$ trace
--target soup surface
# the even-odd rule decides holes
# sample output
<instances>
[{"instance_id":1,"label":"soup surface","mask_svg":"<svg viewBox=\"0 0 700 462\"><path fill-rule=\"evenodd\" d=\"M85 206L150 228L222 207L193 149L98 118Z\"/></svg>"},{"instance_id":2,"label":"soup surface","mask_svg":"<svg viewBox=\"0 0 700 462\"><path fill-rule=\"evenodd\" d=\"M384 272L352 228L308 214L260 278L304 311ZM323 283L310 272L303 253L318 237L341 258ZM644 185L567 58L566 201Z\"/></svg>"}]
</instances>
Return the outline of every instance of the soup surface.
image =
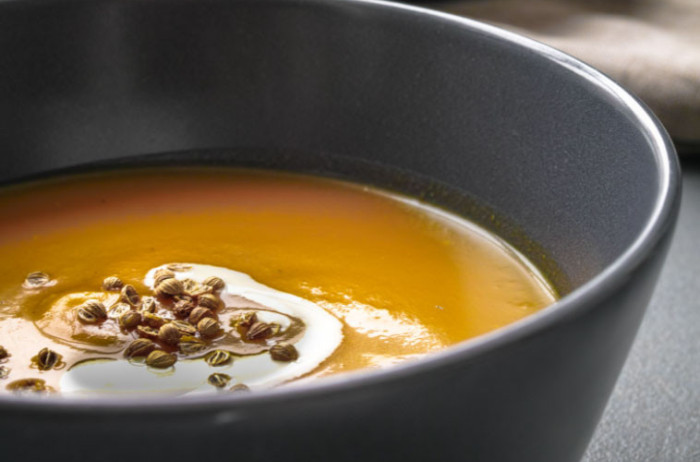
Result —
<instances>
[{"instance_id":1,"label":"soup surface","mask_svg":"<svg viewBox=\"0 0 700 462\"><path fill-rule=\"evenodd\" d=\"M305 380L365 368L380 368L421 356L513 322L555 301L555 292L533 268L503 242L465 220L415 200L350 183L298 175L245 170L182 168L113 171L64 177L7 187L0 192L0 353L0 394L15 391L60 391L66 394L168 391L178 393L269 387L295 379ZM158 335L164 322L191 320L176 313L175 306L203 300L202 294L169 295L153 284L154 273L171 265L175 279L202 288L207 277L220 277L226 287L208 291L223 304L211 308L219 330L205 339L196 321L174 333L176 341ZM153 339L162 355L145 364L143 360L124 353L140 337ZM246 311L258 312L258 323L275 329L255 339L242 320ZM141 301L124 304L123 285L132 285ZM94 320L89 301L100 302L108 315ZM125 311L136 311L141 331L124 322ZM183 353L182 339L190 339L200 355ZM110 291L103 281L112 275L123 283ZM147 315L144 300L155 301L157 310ZM229 354L217 365L211 354L223 351ZM269 349L280 342L276 358Z\"/></svg>"}]
</instances>

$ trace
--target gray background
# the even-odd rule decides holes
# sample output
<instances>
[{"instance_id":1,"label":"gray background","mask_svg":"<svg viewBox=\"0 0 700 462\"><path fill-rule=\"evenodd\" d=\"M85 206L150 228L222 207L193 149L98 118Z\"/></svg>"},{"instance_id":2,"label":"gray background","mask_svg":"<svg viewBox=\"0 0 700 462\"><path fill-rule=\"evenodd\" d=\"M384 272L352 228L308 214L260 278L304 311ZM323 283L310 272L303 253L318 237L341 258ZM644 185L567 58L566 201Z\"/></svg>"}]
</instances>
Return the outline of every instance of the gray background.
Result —
<instances>
[{"instance_id":1,"label":"gray background","mask_svg":"<svg viewBox=\"0 0 700 462\"><path fill-rule=\"evenodd\" d=\"M674 240L658 285L625 367L584 460L585 462L636 461L700 461L700 277L700 247L697 238L700 227L700 159L683 161L683 196L679 221Z\"/></svg>"}]
</instances>

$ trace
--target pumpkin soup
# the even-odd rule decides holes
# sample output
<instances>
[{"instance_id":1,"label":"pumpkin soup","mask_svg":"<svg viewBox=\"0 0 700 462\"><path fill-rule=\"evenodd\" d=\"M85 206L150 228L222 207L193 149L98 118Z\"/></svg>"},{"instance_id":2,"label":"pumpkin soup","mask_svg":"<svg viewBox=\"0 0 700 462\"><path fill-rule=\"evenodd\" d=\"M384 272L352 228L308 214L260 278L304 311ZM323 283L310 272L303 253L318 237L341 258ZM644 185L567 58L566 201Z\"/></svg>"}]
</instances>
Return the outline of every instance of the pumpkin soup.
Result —
<instances>
[{"instance_id":1,"label":"pumpkin soup","mask_svg":"<svg viewBox=\"0 0 700 462\"><path fill-rule=\"evenodd\" d=\"M511 323L553 302L557 295L540 274L507 244L464 219L413 199L361 185L301 175L225 168L136 169L67 176L6 187L0 193L0 393L32 393L68 395L155 393L190 394L262 389L359 369L382 368L418 357Z\"/></svg>"}]
</instances>

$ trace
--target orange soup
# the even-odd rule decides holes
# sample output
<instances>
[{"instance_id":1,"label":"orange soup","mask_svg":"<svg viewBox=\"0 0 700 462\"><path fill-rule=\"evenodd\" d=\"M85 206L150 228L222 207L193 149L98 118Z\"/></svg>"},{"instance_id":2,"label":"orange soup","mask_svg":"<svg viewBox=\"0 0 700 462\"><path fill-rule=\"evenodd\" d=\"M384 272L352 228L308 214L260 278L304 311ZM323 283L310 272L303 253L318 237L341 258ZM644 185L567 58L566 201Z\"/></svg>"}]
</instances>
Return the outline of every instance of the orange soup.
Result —
<instances>
[{"instance_id":1,"label":"orange soup","mask_svg":"<svg viewBox=\"0 0 700 462\"><path fill-rule=\"evenodd\" d=\"M114 171L63 177L8 187L0 192L0 255L0 392L29 391L71 394L168 392L181 394L259 389L361 369L382 368L427 354L511 323L555 301L555 291L535 269L505 243L462 218L410 198L351 183L300 175L245 170L184 167Z\"/></svg>"}]
</instances>

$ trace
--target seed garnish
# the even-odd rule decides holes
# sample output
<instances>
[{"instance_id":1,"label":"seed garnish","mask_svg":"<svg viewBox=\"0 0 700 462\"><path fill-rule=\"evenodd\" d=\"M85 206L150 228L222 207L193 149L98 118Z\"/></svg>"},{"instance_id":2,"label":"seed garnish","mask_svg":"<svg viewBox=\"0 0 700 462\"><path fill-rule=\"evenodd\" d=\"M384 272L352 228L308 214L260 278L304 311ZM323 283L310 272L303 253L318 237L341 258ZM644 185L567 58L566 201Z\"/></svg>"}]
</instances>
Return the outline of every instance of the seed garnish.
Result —
<instances>
[{"instance_id":1,"label":"seed garnish","mask_svg":"<svg viewBox=\"0 0 700 462\"><path fill-rule=\"evenodd\" d=\"M36 364L39 369L44 371L49 370L55 367L59 362L61 358L59 354L54 351L47 348L43 348L36 357Z\"/></svg>"},{"instance_id":2,"label":"seed garnish","mask_svg":"<svg viewBox=\"0 0 700 462\"><path fill-rule=\"evenodd\" d=\"M273 335L273 326L267 323L258 321L252 324L246 333L246 339L255 341L256 340L263 340Z\"/></svg>"},{"instance_id":3,"label":"seed garnish","mask_svg":"<svg viewBox=\"0 0 700 462\"><path fill-rule=\"evenodd\" d=\"M184 287L181 281L172 277L161 282L155 289L155 293L160 296L173 296L182 294L184 291Z\"/></svg>"},{"instance_id":4,"label":"seed garnish","mask_svg":"<svg viewBox=\"0 0 700 462\"><path fill-rule=\"evenodd\" d=\"M283 362L288 362L297 360L299 356L297 349L293 345L284 343L280 343L273 346L270 350L270 355L273 360Z\"/></svg>"},{"instance_id":5,"label":"seed garnish","mask_svg":"<svg viewBox=\"0 0 700 462\"><path fill-rule=\"evenodd\" d=\"M255 311L247 311L242 313L231 319L230 323L231 327L246 329L250 328L253 324L257 322L257 315Z\"/></svg>"},{"instance_id":6,"label":"seed garnish","mask_svg":"<svg viewBox=\"0 0 700 462\"><path fill-rule=\"evenodd\" d=\"M150 327L159 328L168 322L165 318L148 312L142 312L143 323Z\"/></svg>"},{"instance_id":7,"label":"seed garnish","mask_svg":"<svg viewBox=\"0 0 700 462\"><path fill-rule=\"evenodd\" d=\"M167 279L170 279L175 278L175 274L171 271L166 269L160 269L155 272L154 277L154 283L156 287L158 285Z\"/></svg>"},{"instance_id":8,"label":"seed garnish","mask_svg":"<svg viewBox=\"0 0 700 462\"><path fill-rule=\"evenodd\" d=\"M107 319L107 312L104 306L100 301L94 300L89 300L78 307L77 314L79 320L84 323L89 324L93 324L101 321Z\"/></svg>"},{"instance_id":9,"label":"seed garnish","mask_svg":"<svg viewBox=\"0 0 700 462\"><path fill-rule=\"evenodd\" d=\"M232 352L222 349L214 349L217 345L244 340L259 342L276 336L282 328L279 324L259 321L255 309L236 309L230 323L230 327L239 330L231 335L223 331L216 312L222 310L222 317L228 314L223 301L217 294L227 286L221 278L210 277L199 283L191 279L177 279L174 271L185 271L191 269L186 265L169 265L167 269L161 268L155 272L153 296L140 297L133 285L125 284L117 275L104 278L102 289L106 291L119 291L118 300L115 304L113 298L105 298L114 304L107 310L100 300L89 300L76 308L78 320L86 324L97 324L105 321L120 324L122 335L138 335L122 352L127 359L142 358L147 366L157 369L166 369L177 363L178 357L192 359L200 357L210 366L217 367L230 364L234 359ZM289 362L297 360L300 354L292 344L278 343L268 350L272 360L282 362ZM250 390L245 384L239 383L229 387L232 377L222 373L213 373L206 380L215 387L235 392ZM40 370L49 370L61 364L61 356L45 347L34 359ZM41 379L25 379L11 384L14 390L50 391ZM6 367L0 367L0 378L7 377L10 370ZM9 355L7 351L0 346L0 362Z\"/></svg>"},{"instance_id":10,"label":"seed garnish","mask_svg":"<svg viewBox=\"0 0 700 462\"><path fill-rule=\"evenodd\" d=\"M144 312L153 313L156 311L157 307L156 300L152 297L144 297L142 301L141 307L141 311Z\"/></svg>"},{"instance_id":11,"label":"seed garnish","mask_svg":"<svg viewBox=\"0 0 700 462\"><path fill-rule=\"evenodd\" d=\"M136 329L137 334L141 337L150 339L154 340L158 338L159 331L151 327L147 326L139 325Z\"/></svg>"},{"instance_id":12,"label":"seed garnish","mask_svg":"<svg viewBox=\"0 0 700 462\"><path fill-rule=\"evenodd\" d=\"M221 329L219 322L212 318L205 318L197 323L197 329L201 336L205 338L213 338L220 334Z\"/></svg>"},{"instance_id":13,"label":"seed garnish","mask_svg":"<svg viewBox=\"0 0 700 462\"><path fill-rule=\"evenodd\" d=\"M226 286L225 282L220 278L215 276L211 276L206 278L203 282L203 284L208 286L217 291L221 290Z\"/></svg>"},{"instance_id":14,"label":"seed garnish","mask_svg":"<svg viewBox=\"0 0 700 462\"><path fill-rule=\"evenodd\" d=\"M215 318L214 312L207 308L202 307L198 307L191 311L189 316L188 321L194 325L198 324L202 319L207 318Z\"/></svg>"},{"instance_id":15,"label":"seed garnish","mask_svg":"<svg viewBox=\"0 0 700 462\"><path fill-rule=\"evenodd\" d=\"M173 308L173 312L177 317L182 318L188 318L196 306L193 300L188 297L182 297L176 301Z\"/></svg>"},{"instance_id":16,"label":"seed garnish","mask_svg":"<svg viewBox=\"0 0 700 462\"><path fill-rule=\"evenodd\" d=\"M116 276L110 276L103 280L102 288L107 291L119 291L124 285L121 279Z\"/></svg>"},{"instance_id":17,"label":"seed garnish","mask_svg":"<svg viewBox=\"0 0 700 462\"><path fill-rule=\"evenodd\" d=\"M228 351L222 350L215 350L208 354L205 360L209 365L214 367L221 366L228 364L232 361L232 356Z\"/></svg>"},{"instance_id":18,"label":"seed garnish","mask_svg":"<svg viewBox=\"0 0 700 462\"><path fill-rule=\"evenodd\" d=\"M197 331L196 327L185 321L175 320L169 323L173 325L178 329L182 335L189 335L193 336L196 335Z\"/></svg>"},{"instance_id":19,"label":"seed garnish","mask_svg":"<svg viewBox=\"0 0 700 462\"><path fill-rule=\"evenodd\" d=\"M146 359L146 364L151 367L156 368L162 369L170 367L176 363L177 358L173 355L163 351L159 350L155 350L148 355Z\"/></svg>"},{"instance_id":20,"label":"seed garnish","mask_svg":"<svg viewBox=\"0 0 700 462\"><path fill-rule=\"evenodd\" d=\"M145 338L135 339L125 350L123 355L130 358L146 356L156 349L156 344L152 340Z\"/></svg>"},{"instance_id":21,"label":"seed garnish","mask_svg":"<svg viewBox=\"0 0 700 462\"><path fill-rule=\"evenodd\" d=\"M120 293L120 300L134 307L138 306L140 299L138 293L135 288L131 285L128 284L123 286Z\"/></svg>"},{"instance_id":22,"label":"seed garnish","mask_svg":"<svg viewBox=\"0 0 700 462\"><path fill-rule=\"evenodd\" d=\"M142 316L140 312L131 310L122 314L119 318L119 323L122 328L127 329L132 329L136 327L140 324L142 320Z\"/></svg>"},{"instance_id":23,"label":"seed garnish","mask_svg":"<svg viewBox=\"0 0 700 462\"><path fill-rule=\"evenodd\" d=\"M217 388L223 388L231 381L231 377L229 375L221 373L212 373L208 378L208 383L212 385Z\"/></svg>"},{"instance_id":24,"label":"seed garnish","mask_svg":"<svg viewBox=\"0 0 700 462\"><path fill-rule=\"evenodd\" d=\"M221 299L216 296L212 294L204 294L199 296L197 302L200 307L211 309L212 311L216 311L223 308L223 303Z\"/></svg>"},{"instance_id":25,"label":"seed garnish","mask_svg":"<svg viewBox=\"0 0 700 462\"><path fill-rule=\"evenodd\" d=\"M183 354L187 355L191 355L199 353L206 349L206 344L201 340L193 336L182 336L178 345L179 351Z\"/></svg>"},{"instance_id":26,"label":"seed garnish","mask_svg":"<svg viewBox=\"0 0 700 462\"><path fill-rule=\"evenodd\" d=\"M167 323L160 327L158 334L159 340L166 344L171 345L176 345L179 341L182 334L175 324L171 323Z\"/></svg>"},{"instance_id":27,"label":"seed garnish","mask_svg":"<svg viewBox=\"0 0 700 462\"><path fill-rule=\"evenodd\" d=\"M23 284L23 287L27 289L35 289L50 285L52 282L49 275L43 272L37 271L38 272L33 272L27 275Z\"/></svg>"},{"instance_id":28,"label":"seed garnish","mask_svg":"<svg viewBox=\"0 0 700 462\"><path fill-rule=\"evenodd\" d=\"M26 379L22 379L9 383L6 387L6 389L16 392L34 392L39 393L53 390L49 387L47 387L45 381L41 379L28 378Z\"/></svg>"}]
</instances>

